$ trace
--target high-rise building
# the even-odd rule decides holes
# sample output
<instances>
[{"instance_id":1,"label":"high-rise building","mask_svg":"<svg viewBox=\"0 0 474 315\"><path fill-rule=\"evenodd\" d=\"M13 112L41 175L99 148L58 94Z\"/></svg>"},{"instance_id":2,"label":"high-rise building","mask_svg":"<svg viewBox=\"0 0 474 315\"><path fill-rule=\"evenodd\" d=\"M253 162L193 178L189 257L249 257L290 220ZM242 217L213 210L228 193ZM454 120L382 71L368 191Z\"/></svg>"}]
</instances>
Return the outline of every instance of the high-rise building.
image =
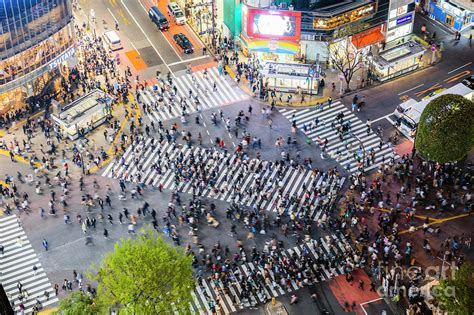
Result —
<instances>
[{"instance_id":1,"label":"high-rise building","mask_svg":"<svg viewBox=\"0 0 474 315\"><path fill-rule=\"evenodd\" d=\"M0 0L0 115L9 114L23 108L31 100L35 100L33 106L41 105L54 91L64 62L75 54L73 18L70 0Z\"/></svg>"}]
</instances>

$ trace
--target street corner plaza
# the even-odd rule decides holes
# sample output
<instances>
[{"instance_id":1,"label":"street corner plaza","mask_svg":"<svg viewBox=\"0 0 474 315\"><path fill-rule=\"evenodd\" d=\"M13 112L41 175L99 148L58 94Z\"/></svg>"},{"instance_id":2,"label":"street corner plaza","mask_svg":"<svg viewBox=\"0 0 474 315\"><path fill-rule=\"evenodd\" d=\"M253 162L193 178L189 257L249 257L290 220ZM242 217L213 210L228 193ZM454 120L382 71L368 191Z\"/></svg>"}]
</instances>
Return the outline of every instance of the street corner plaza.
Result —
<instances>
[{"instance_id":1,"label":"street corner plaza","mask_svg":"<svg viewBox=\"0 0 474 315\"><path fill-rule=\"evenodd\" d=\"M285 117L309 138L310 141L320 145L324 152L334 159L350 173L353 173L359 170L362 164L365 172L379 168L383 163L387 164L389 160L398 158L389 143L384 143L382 139L339 101L336 101L331 104L321 104L315 108L301 109L279 109L280 113Z\"/></svg>"},{"instance_id":2,"label":"street corner plaza","mask_svg":"<svg viewBox=\"0 0 474 315\"><path fill-rule=\"evenodd\" d=\"M147 117L154 123L180 117L184 114L190 114L200 110L204 110L232 104L240 101L249 100L250 96L240 89L238 85L233 82L220 73L216 67L211 67L206 69L198 71L173 78L167 81L161 80L156 84L147 88L141 92L142 101Z\"/></svg>"},{"instance_id":3,"label":"street corner plaza","mask_svg":"<svg viewBox=\"0 0 474 315\"><path fill-rule=\"evenodd\" d=\"M144 184L229 202L235 202L245 206L251 206L256 205L267 211L281 212L291 200L299 200L291 203L288 212L296 211L298 216L308 216L315 221L324 216L328 216L329 207L337 197L337 193L344 183L345 177L298 168L260 159L241 160L237 154L220 152L195 146L179 146L172 142L160 142L153 138L141 137L129 146L126 151L107 166L102 175L111 178L121 179L125 181ZM205 186L196 169L198 165L203 165L209 176ZM307 188L312 188L315 193L308 195Z\"/></svg>"}]
</instances>

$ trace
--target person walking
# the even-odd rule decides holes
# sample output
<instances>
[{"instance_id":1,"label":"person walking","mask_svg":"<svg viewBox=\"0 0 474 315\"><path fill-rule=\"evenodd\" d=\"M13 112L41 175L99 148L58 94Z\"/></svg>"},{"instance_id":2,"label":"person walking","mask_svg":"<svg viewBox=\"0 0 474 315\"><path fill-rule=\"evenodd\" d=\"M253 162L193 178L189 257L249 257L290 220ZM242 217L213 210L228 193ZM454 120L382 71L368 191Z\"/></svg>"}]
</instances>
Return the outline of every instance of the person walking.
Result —
<instances>
[{"instance_id":1,"label":"person walking","mask_svg":"<svg viewBox=\"0 0 474 315\"><path fill-rule=\"evenodd\" d=\"M45 239L43 239L42 244L43 248L44 246L45 251L48 251L49 247L49 244L47 240Z\"/></svg>"}]
</instances>

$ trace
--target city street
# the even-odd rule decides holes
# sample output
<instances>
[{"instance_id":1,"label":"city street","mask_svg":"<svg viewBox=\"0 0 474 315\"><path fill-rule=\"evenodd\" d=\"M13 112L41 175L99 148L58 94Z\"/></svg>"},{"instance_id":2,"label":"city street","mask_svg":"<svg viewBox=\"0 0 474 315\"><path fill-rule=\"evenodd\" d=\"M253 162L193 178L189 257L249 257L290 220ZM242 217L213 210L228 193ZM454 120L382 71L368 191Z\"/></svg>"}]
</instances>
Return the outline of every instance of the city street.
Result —
<instances>
[{"instance_id":1,"label":"city street","mask_svg":"<svg viewBox=\"0 0 474 315\"><path fill-rule=\"evenodd\" d=\"M78 140L66 138L66 127L57 127L48 111L12 124L2 132L0 155L0 281L16 314L31 314L39 303L44 311L51 310L72 291L88 291L96 285L86 278L121 239L133 237L144 228L152 229L171 244L183 247L193 258L193 271L196 281L189 310L194 314L270 314L269 309L280 307L290 314L405 314L415 299L404 292L416 285L403 268L424 268L459 264L474 257L470 244L472 233L472 156L462 163L441 165L412 156L406 137L396 144L389 139L395 129L393 113L398 105L409 98L420 100L433 91L453 86L474 72L473 49L465 35L457 42L452 34L422 15L415 16L414 33L419 33L423 24L445 45L435 65L387 82L358 90L336 99L326 97L314 106L273 106L270 99L263 101L255 89L259 71L253 58L235 61L233 52L225 49L216 56L203 51L203 43L188 25L176 25L170 20L170 29L162 33L150 19L147 10L156 3L151 0L80 0L75 11L81 54L81 79L71 99L99 88L115 97L100 113L108 113L98 127L77 128ZM96 37L114 28L125 47L110 53ZM172 37L180 32L187 35L195 51L186 55ZM366 102L360 111L352 109L354 95ZM156 2L160 10L167 14L167 1ZM426 282L439 279L439 273L422 278Z\"/></svg>"}]
</instances>

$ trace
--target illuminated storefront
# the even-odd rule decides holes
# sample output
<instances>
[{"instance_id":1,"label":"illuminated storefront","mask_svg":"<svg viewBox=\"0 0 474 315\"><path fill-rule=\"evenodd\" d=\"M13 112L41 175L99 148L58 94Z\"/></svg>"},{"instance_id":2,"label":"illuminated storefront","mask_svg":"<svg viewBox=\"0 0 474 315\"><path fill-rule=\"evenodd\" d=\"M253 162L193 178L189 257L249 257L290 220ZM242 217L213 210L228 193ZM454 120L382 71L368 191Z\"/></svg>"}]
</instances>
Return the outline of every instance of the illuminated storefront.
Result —
<instances>
[{"instance_id":1,"label":"illuminated storefront","mask_svg":"<svg viewBox=\"0 0 474 315\"><path fill-rule=\"evenodd\" d=\"M344 25L358 21L362 19L370 16L374 14L375 9L375 5L376 4L372 3L344 13L332 17L324 18L313 18L313 29L319 29L324 30L335 29Z\"/></svg>"},{"instance_id":2,"label":"illuminated storefront","mask_svg":"<svg viewBox=\"0 0 474 315\"><path fill-rule=\"evenodd\" d=\"M28 99L37 97L39 101L46 99L58 89L58 82L54 79L59 77L61 69L60 64L75 56L74 43L74 32L71 7L69 0L0 0L0 115L23 108Z\"/></svg>"},{"instance_id":3,"label":"illuminated storefront","mask_svg":"<svg viewBox=\"0 0 474 315\"><path fill-rule=\"evenodd\" d=\"M302 92L310 94L317 94L319 83L319 74L320 70L318 65L302 64L291 64L268 62L264 66L262 72L265 78L265 86L270 89L273 89L277 91L288 92Z\"/></svg>"},{"instance_id":4,"label":"illuminated storefront","mask_svg":"<svg viewBox=\"0 0 474 315\"><path fill-rule=\"evenodd\" d=\"M244 54L254 53L261 60L288 62L293 62L299 54L299 45L301 21L301 13L292 11L280 10L265 10L255 9L242 5L242 31L240 37Z\"/></svg>"},{"instance_id":5,"label":"illuminated storefront","mask_svg":"<svg viewBox=\"0 0 474 315\"><path fill-rule=\"evenodd\" d=\"M430 17L442 23L452 29L458 31L474 26L474 6L472 2L459 0L457 1L440 0L438 1L431 1L429 8Z\"/></svg>"}]
</instances>

